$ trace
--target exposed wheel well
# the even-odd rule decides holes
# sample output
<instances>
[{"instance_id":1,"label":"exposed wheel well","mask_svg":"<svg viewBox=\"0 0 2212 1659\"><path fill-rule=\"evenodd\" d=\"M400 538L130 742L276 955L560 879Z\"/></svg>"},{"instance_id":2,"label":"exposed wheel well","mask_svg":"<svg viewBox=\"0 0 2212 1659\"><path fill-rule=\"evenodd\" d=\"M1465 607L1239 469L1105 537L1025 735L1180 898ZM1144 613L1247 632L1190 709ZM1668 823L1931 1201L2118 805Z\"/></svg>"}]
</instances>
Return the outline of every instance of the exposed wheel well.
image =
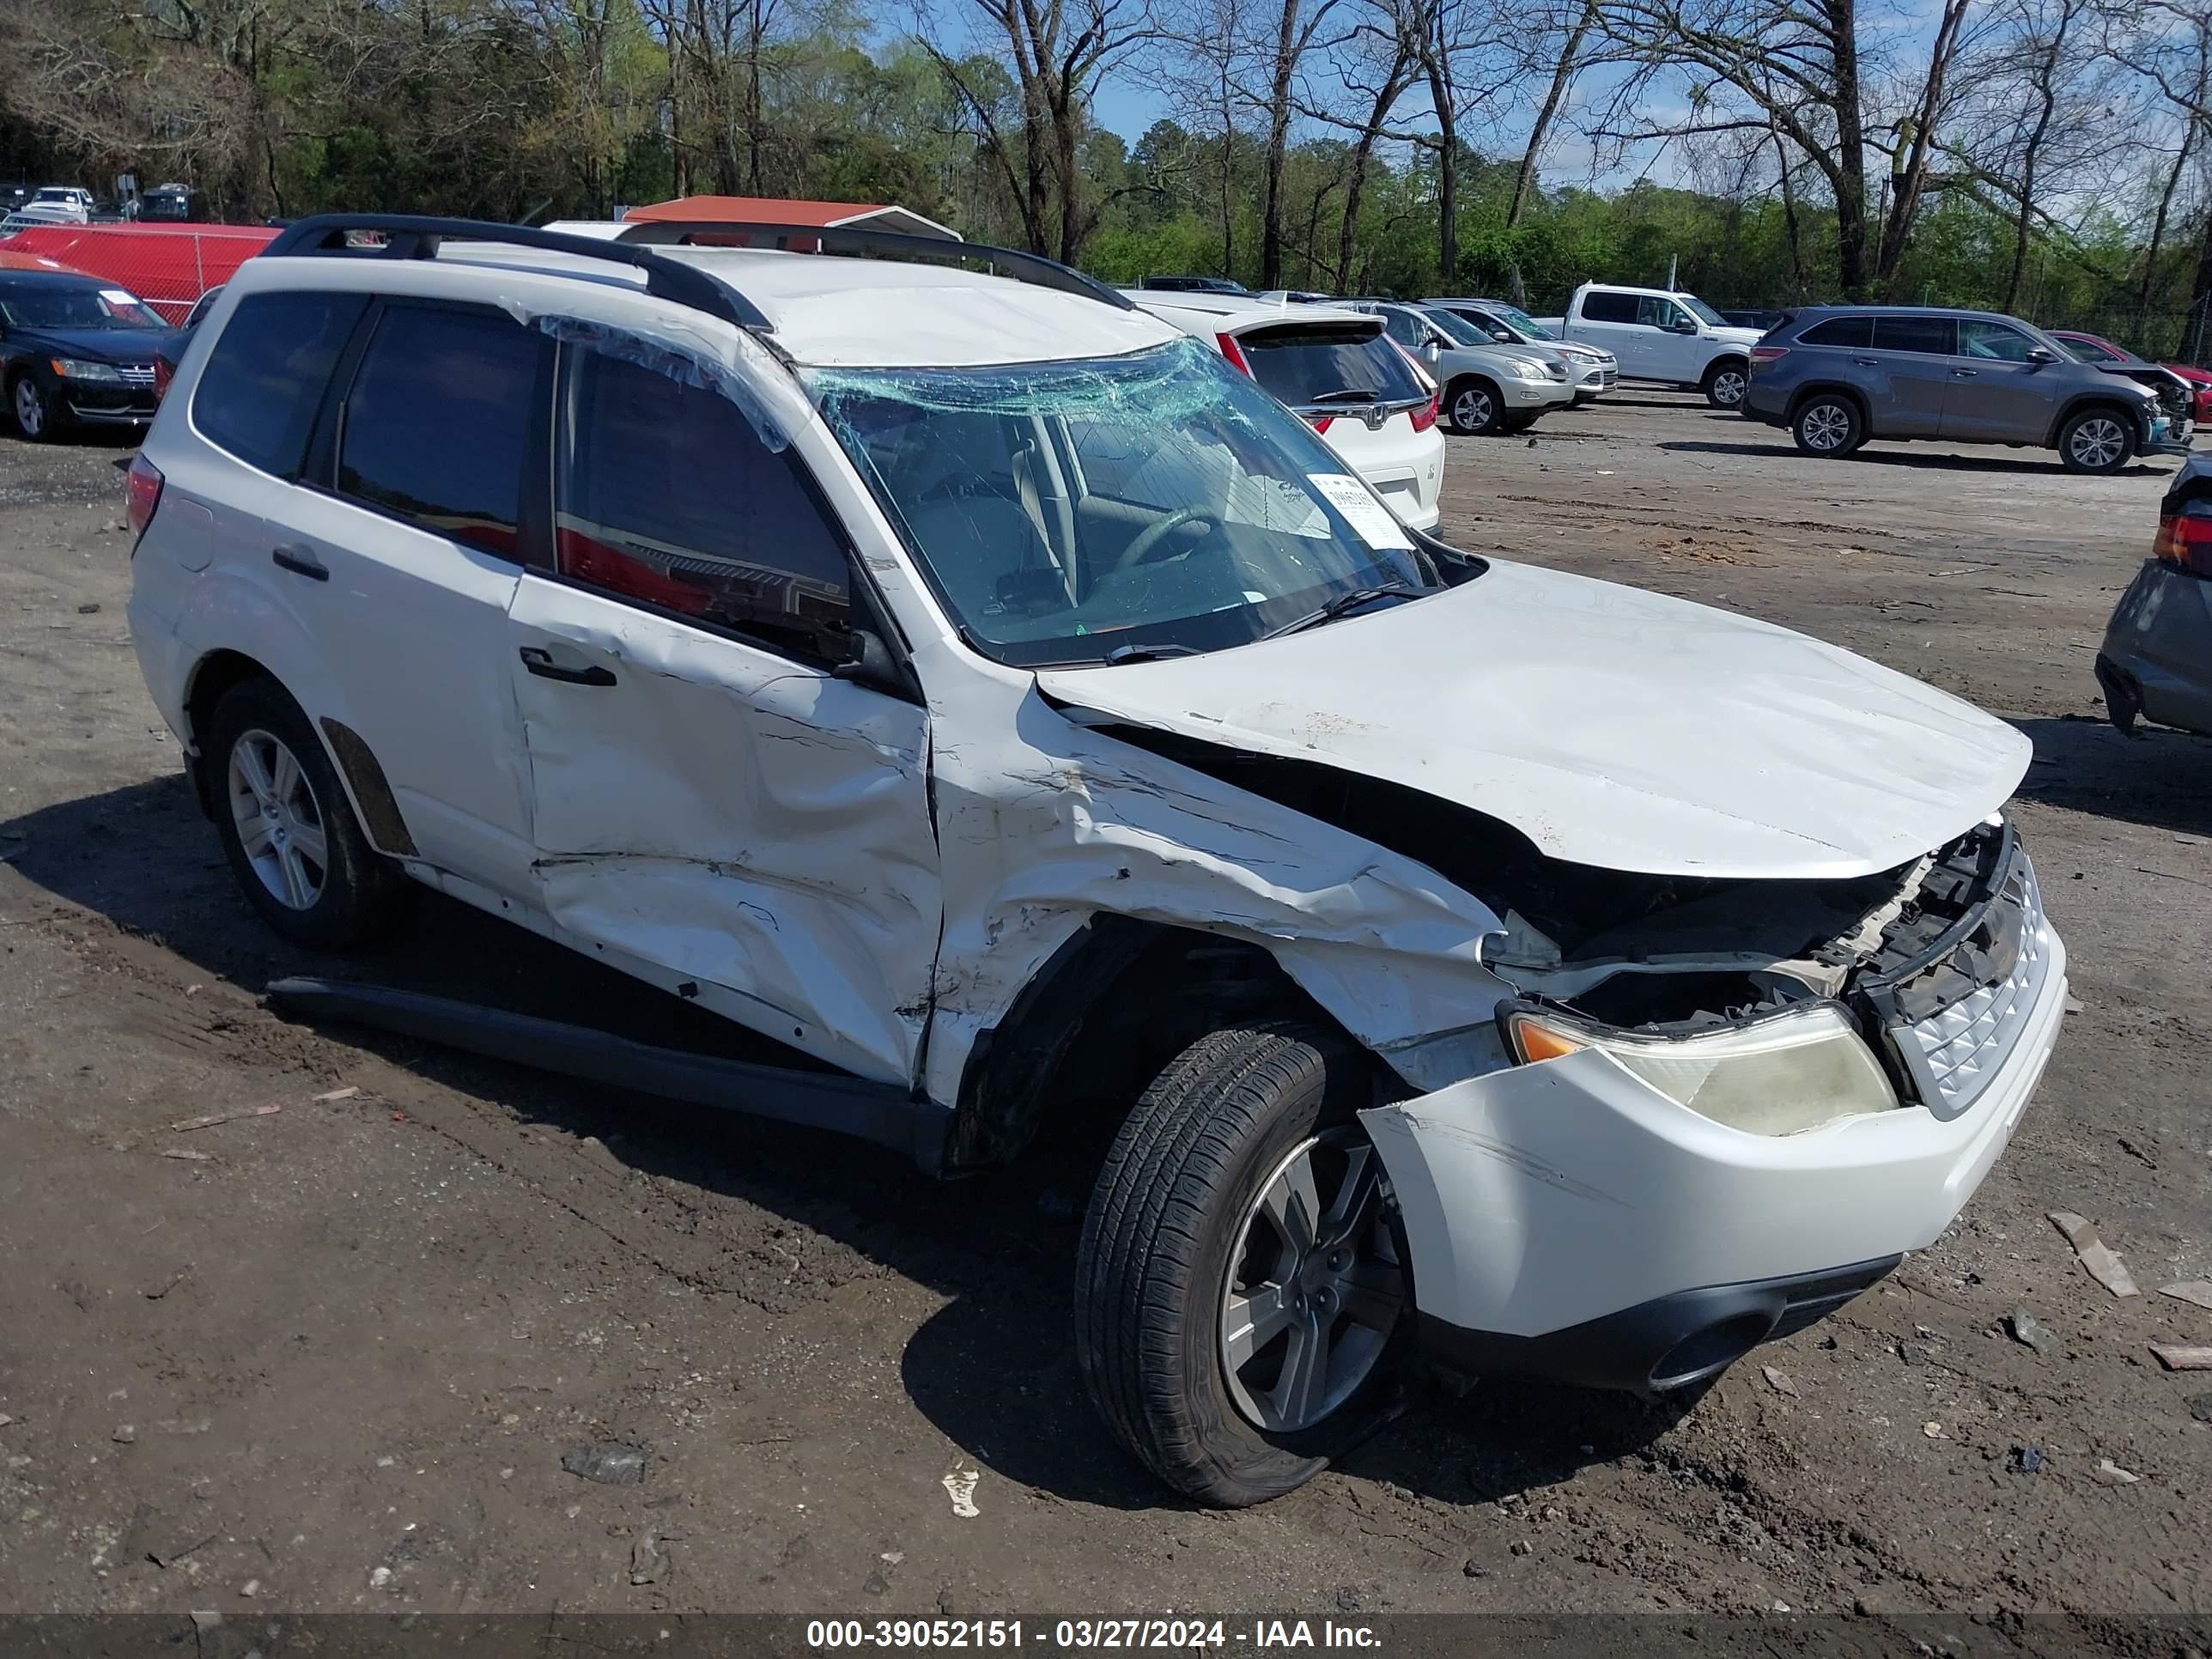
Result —
<instances>
[{"instance_id":1,"label":"exposed wheel well","mask_svg":"<svg viewBox=\"0 0 2212 1659\"><path fill-rule=\"evenodd\" d=\"M185 700L185 739L191 761L189 774L204 811L211 811L211 797L204 764L202 741L216 706L233 687L257 677L274 678L262 664L241 653L219 649L203 659L194 670Z\"/></svg>"},{"instance_id":2,"label":"exposed wheel well","mask_svg":"<svg viewBox=\"0 0 2212 1659\"><path fill-rule=\"evenodd\" d=\"M1249 941L1113 915L1101 915L1070 939L1031 980L1000 1023L980 1036L968 1059L942 1169L947 1174L1005 1163L1041 1139L1097 1137L1100 1153L1144 1088L1173 1057L1205 1032L1238 1019L1288 1016L1343 1028L1294 982L1264 947Z\"/></svg>"},{"instance_id":3,"label":"exposed wheel well","mask_svg":"<svg viewBox=\"0 0 2212 1659\"><path fill-rule=\"evenodd\" d=\"M1747 355L1732 353L1717 356L1708 364L1701 378L1700 385L1709 385L1725 367L1735 366L1747 369L1749 360Z\"/></svg>"}]
</instances>

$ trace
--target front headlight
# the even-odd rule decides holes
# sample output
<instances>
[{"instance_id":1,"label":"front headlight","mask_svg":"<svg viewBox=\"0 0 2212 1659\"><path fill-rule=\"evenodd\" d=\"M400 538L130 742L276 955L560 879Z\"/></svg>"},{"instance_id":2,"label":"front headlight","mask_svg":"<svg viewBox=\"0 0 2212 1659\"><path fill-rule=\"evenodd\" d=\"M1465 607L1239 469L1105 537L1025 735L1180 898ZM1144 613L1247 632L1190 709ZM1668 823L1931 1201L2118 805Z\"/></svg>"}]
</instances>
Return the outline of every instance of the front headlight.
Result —
<instances>
[{"instance_id":1,"label":"front headlight","mask_svg":"<svg viewBox=\"0 0 2212 1659\"><path fill-rule=\"evenodd\" d=\"M58 376L93 382L120 382L123 378L118 369L108 364L82 360L59 358L50 360L50 367Z\"/></svg>"},{"instance_id":2,"label":"front headlight","mask_svg":"<svg viewBox=\"0 0 2212 1659\"><path fill-rule=\"evenodd\" d=\"M1568 378L1566 368L1563 363L1553 362L1545 365L1546 376L1553 380L1564 381Z\"/></svg>"},{"instance_id":3,"label":"front headlight","mask_svg":"<svg viewBox=\"0 0 2212 1659\"><path fill-rule=\"evenodd\" d=\"M1549 1009L1510 1006L1500 1015L1509 1049L1522 1063L1556 1058L1584 1048L1600 1048L1659 1092L1703 1117L1747 1133L1779 1137L1815 1128L1843 1117L1896 1109L1901 1103L1847 1012L1833 1003L1820 1001L1741 1025L1678 1038L1656 1036L1583 1022Z\"/></svg>"},{"instance_id":4,"label":"front headlight","mask_svg":"<svg viewBox=\"0 0 2212 1659\"><path fill-rule=\"evenodd\" d=\"M1509 365L1509 371L1513 378L1525 381L1540 383L1547 378L1542 367L1532 362L1522 360L1512 360Z\"/></svg>"}]
</instances>

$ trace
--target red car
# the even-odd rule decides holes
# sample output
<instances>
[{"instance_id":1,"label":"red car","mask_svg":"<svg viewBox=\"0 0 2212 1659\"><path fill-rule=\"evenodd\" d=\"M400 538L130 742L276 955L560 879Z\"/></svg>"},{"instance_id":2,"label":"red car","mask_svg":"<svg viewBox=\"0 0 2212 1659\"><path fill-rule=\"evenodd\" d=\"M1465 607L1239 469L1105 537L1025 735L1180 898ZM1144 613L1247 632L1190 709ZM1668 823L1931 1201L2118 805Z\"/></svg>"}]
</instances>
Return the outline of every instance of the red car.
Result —
<instances>
[{"instance_id":1,"label":"red car","mask_svg":"<svg viewBox=\"0 0 2212 1659\"><path fill-rule=\"evenodd\" d=\"M2102 365L2153 368L2145 359L2100 337L2077 331L2053 330L2045 331L2074 349L2076 356ZM2200 424L2212 418L2212 372L2185 364L2168 364L2162 367L2185 383L2190 397L2191 419Z\"/></svg>"}]
</instances>

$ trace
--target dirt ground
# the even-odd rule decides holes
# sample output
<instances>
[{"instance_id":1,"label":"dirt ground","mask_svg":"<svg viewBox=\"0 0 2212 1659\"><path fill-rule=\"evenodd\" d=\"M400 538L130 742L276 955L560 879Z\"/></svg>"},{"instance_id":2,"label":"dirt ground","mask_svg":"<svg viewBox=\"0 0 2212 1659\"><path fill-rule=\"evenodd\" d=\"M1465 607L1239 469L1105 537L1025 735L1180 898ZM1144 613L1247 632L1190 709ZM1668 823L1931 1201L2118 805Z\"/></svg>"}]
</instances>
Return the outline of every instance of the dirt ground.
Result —
<instances>
[{"instance_id":1,"label":"dirt ground","mask_svg":"<svg viewBox=\"0 0 2212 1659\"><path fill-rule=\"evenodd\" d=\"M1876 446L1851 463L1808 461L1774 434L1676 397L1632 391L1518 439L1452 441L1444 532L1463 545L1652 586L1796 625L1968 696L2019 724L2037 750L2018 809L2081 1002L2018 1139L1950 1236L1845 1311L1741 1364L1685 1414L1547 1389L1418 1379L1394 1424L1308 1489L1255 1511L1202 1514L1167 1500L1096 1425L1072 1365L1066 1307L1080 1177L1049 1166L941 1187L870 1148L628 1097L407 1042L283 1024L257 997L279 973L335 967L281 947L249 917L140 682L123 616L129 573L113 445L0 446L0 1612L222 1608L915 1613L1749 1609L2202 1613L2212 1607L2212 1376L2161 1372L2149 1341L2212 1342L2212 1316L2154 1287L2212 1276L2212 742L2158 732L2130 743L2102 724L2089 663L2111 604L2147 550L2170 461L2080 480L2040 453ZM431 902L410 935L352 972L438 988L575 983L570 958L503 925ZM2117 1299L2086 1274L2045 1212L2090 1216L2146 1292ZM562 1468L569 1447L611 1438L650 1448L641 1485L595 1485ZM979 1472L973 1519L956 1515L944 1478L963 1463ZM2002 1328L2022 1304L2054 1334L2040 1352ZM267 1112L193 1130L183 1120L258 1107Z\"/></svg>"}]
</instances>

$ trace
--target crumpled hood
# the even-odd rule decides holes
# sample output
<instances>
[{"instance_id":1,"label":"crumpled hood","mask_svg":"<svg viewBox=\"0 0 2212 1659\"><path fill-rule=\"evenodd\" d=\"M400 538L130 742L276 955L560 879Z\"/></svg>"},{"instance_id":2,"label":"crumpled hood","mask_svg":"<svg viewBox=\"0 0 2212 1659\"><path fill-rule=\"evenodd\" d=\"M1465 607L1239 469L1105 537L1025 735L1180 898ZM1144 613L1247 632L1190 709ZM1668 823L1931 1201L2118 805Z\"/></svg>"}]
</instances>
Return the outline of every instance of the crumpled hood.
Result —
<instances>
[{"instance_id":1,"label":"crumpled hood","mask_svg":"<svg viewBox=\"0 0 2212 1659\"><path fill-rule=\"evenodd\" d=\"M1039 685L1053 699L1129 722L1251 750L1364 773L1463 805L1510 823L1553 857L1622 871L1714 877L1828 878L1864 874L1901 865L1963 831L2003 805L2027 769L2032 746L2019 732L1962 701L1841 649L1772 625L1628 586L1495 561L1486 574L1459 588L1271 641L1185 659L1040 672Z\"/></svg>"}]
</instances>

